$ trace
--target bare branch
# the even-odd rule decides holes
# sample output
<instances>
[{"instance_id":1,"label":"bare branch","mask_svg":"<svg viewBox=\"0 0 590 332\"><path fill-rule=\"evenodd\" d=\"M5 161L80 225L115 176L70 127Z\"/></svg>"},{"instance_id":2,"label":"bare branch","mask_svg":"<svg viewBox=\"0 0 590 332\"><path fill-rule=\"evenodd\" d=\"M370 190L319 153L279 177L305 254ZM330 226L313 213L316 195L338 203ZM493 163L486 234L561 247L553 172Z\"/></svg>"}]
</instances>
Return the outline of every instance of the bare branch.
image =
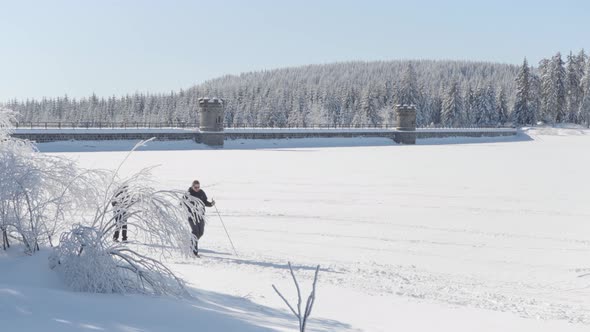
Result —
<instances>
[{"instance_id":1,"label":"bare branch","mask_svg":"<svg viewBox=\"0 0 590 332\"><path fill-rule=\"evenodd\" d=\"M309 296L306 302L305 312L301 315L301 295L299 285L294 273L290 262L288 262L289 269L297 291L298 297L298 308L297 312L293 307L288 301L273 284L272 286L275 291L281 298L289 308L293 314L298 320L299 324L299 331L304 332L307 322L308 317L310 316L313 305L315 301L315 297L316 285L319 271L320 267L319 265L316 267L313 285L312 291Z\"/></svg>"}]
</instances>

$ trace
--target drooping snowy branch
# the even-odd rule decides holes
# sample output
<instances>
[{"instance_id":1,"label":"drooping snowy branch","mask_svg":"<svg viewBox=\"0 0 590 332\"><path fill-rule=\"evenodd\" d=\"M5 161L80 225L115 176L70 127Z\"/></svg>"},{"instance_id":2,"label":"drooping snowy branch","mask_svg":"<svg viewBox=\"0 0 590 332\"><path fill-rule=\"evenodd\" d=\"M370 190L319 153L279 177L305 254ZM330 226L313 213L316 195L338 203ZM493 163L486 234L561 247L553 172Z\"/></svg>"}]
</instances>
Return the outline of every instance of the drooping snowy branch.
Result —
<instances>
[{"instance_id":1,"label":"drooping snowy branch","mask_svg":"<svg viewBox=\"0 0 590 332\"><path fill-rule=\"evenodd\" d=\"M3 235L4 248L6 248L10 237L15 238L23 243L27 252L31 253L39 249L40 244L52 244L52 238L59 232L65 229L73 219L79 218L83 210L89 207L94 201L88 199L97 190L96 183L103 182L104 172L80 169L75 162L60 156L53 156L39 153L32 142L10 137L10 124L17 117L13 112L2 110L0 114L0 188L0 225Z\"/></svg>"},{"instance_id":2,"label":"drooping snowy branch","mask_svg":"<svg viewBox=\"0 0 590 332\"><path fill-rule=\"evenodd\" d=\"M165 295L188 296L184 282L163 264L156 259L149 257L118 243L114 243L105 239L104 233L93 227L75 225L70 232L63 233L58 247L50 257L50 266L56 270L71 289L78 291L104 293L133 293Z\"/></svg>"},{"instance_id":3,"label":"drooping snowy branch","mask_svg":"<svg viewBox=\"0 0 590 332\"><path fill-rule=\"evenodd\" d=\"M197 240L191 232L187 219L189 214L204 214L204 205L199 200L190 205L184 191L157 189L151 173L151 168L146 168L124 179L119 179L118 174L121 164L115 172L107 177L111 180L103 182L104 191L93 197L98 203L92 220L84 224L75 224L71 230L61 235L60 243L51 258L52 267L62 275L66 283L75 290L90 292L138 293L162 295L187 296L185 284L154 256L162 257L178 252L186 256L192 255L192 248ZM112 241L113 232L121 227L121 223L125 223L132 231L132 245ZM146 142L140 142L137 147Z\"/></svg>"}]
</instances>

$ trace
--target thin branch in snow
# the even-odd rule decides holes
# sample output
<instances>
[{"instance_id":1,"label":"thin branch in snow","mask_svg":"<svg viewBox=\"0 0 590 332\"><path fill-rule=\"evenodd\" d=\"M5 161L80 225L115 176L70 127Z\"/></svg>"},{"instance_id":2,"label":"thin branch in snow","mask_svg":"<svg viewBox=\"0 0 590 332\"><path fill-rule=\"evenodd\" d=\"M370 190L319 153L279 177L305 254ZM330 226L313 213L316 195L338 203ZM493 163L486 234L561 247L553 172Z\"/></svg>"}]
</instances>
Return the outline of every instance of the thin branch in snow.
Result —
<instances>
[{"instance_id":1,"label":"thin branch in snow","mask_svg":"<svg viewBox=\"0 0 590 332\"><path fill-rule=\"evenodd\" d=\"M308 317L310 316L313 305L315 301L315 297L317 280L318 275L320 266L317 266L315 272L313 285L312 290L306 302L305 310L302 314L301 309L301 305L302 301L300 289L299 284L296 278L294 273L290 262L288 262L289 269L294 283L297 291L298 301L297 308L297 312L289 302L277 288L274 284L272 286L275 291L288 307L296 318L298 319L299 327L299 332L304 332L306 327Z\"/></svg>"}]
</instances>

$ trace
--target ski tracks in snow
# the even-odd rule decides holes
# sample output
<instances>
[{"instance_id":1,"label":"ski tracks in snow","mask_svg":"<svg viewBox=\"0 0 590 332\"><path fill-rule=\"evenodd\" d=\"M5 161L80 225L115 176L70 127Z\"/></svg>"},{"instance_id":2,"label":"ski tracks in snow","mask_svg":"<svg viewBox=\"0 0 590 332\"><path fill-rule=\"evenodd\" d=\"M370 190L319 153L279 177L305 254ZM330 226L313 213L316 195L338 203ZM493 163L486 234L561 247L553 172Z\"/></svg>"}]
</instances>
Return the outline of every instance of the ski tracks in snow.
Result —
<instances>
[{"instance_id":1,"label":"ski tracks in snow","mask_svg":"<svg viewBox=\"0 0 590 332\"><path fill-rule=\"evenodd\" d=\"M439 303L451 306L461 306L512 313L525 318L548 320L563 320L573 323L590 325L590 291L590 278L578 278L580 271L569 270L564 272L563 279L556 282L523 278L506 280L487 278L467 272L450 273L431 269L425 265L397 265L374 260L370 261L321 258L317 255L312 256L300 253L290 256L295 272L307 283L311 282L316 264L321 265L319 287L325 283L377 296L397 296L419 301ZM418 239L423 232L460 233L460 237L446 243L395 238L390 235L367 238L361 234L357 235L319 232L307 230L290 230L288 235L303 239L315 239L307 245L313 246L342 236L346 242L358 236L362 240L372 240L382 243L408 243L412 245L396 248L407 255L437 255L441 246L470 247L472 251L481 248L499 250L519 251L523 249L549 251L587 251L588 240L564 237L484 231L472 229L389 223L391 227L402 229L412 229ZM236 270L253 275L265 275L270 280L280 280L289 277L285 252L263 252L254 248L240 250L240 257L228 255L227 249L215 248L210 253L205 252L199 263L204 269ZM496 262L499 266L521 264L523 271L542 271L555 267L536 264L527 265L517 261ZM529 248L521 244L514 248L510 244L517 244L524 240L533 241L540 248ZM291 219L295 216L274 215L259 215L254 218L282 218ZM259 229L255 226L249 226L247 231L268 232L271 237L274 230ZM355 222L343 220L331 220L331 224ZM381 250L394 250L387 247L375 246ZM503 239L509 243L497 243L498 239ZM314 237L325 238L318 242ZM468 259L463 262L469 264Z\"/></svg>"},{"instance_id":2,"label":"ski tracks in snow","mask_svg":"<svg viewBox=\"0 0 590 332\"><path fill-rule=\"evenodd\" d=\"M345 286L359 288L376 295L381 294L393 294L422 300L483 309L514 313L525 318L566 320L572 323L590 324L590 311L587 305L570 303L571 301L559 301L559 295L568 291L580 291L585 287L580 284L576 285L546 285L523 282L515 282L484 280L461 275L453 275L438 273L434 273L411 266L391 266L374 263L351 270L344 268L341 272L350 277L331 279L325 281L341 283ZM590 294L586 289L587 296Z\"/></svg>"},{"instance_id":3,"label":"ski tracks in snow","mask_svg":"<svg viewBox=\"0 0 590 332\"><path fill-rule=\"evenodd\" d=\"M590 278L578 278L585 270L568 269L554 260L529 261L524 253L540 253L564 258L570 255L590 251L588 238L558 234L529 234L497 230L397 222L379 219L365 220L354 218L323 217L303 214L253 211L249 213L225 213L224 217L240 219L240 226L232 230L244 237L256 235L257 241L269 241L267 249L275 248L269 251L262 251L264 246L240 248L240 257L231 256L225 247L213 248L198 261L200 268L220 271L237 270L244 274L264 276L265 280L281 280L290 278L286 260L291 260L296 274L306 283L310 283L317 263L321 266L318 289L323 284L343 287L370 295L399 297L457 307L467 307L511 313L524 318L547 320L564 320L571 323L590 325ZM497 269L517 269L509 272L520 273L517 277L504 278L498 275L491 276L468 269L456 272L429 267L422 258L426 256L452 262L482 266L493 265ZM331 256L336 252L352 250L405 259L405 265L391 259L384 260L379 258L365 260L345 255ZM354 232L359 227L382 228L383 232ZM316 225L312 228L296 227L302 221ZM478 249L492 255L478 259ZM302 245L307 249L301 252L290 251ZM323 255L318 253L328 248L332 250ZM551 273L552 277L543 280L545 273ZM542 273L537 279L535 273ZM288 240L282 243L278 239ZM329 229L321 226L330 225Z\"/></svg>"},{"instance_id":4,"label":"ski tracks in snow","mask_svg":"<svg viewBox=\"0 0 590 332\"><path fill-rule=\"evenodd\" d=\"M329 284L340 287L344 287L376 296L398 296L420 301L439 303L452 306L461 306L512 313L524 318L548 320L565 320L571 323L590 324L590 309L587 301L577 303L562 294L570 292L585 292L586 297L590 296L590 291L586 283L580 282L579 278L568 284L560 283L546 284L489 280L461 275L438 273L411 266L380 264L376 262L357 262L352 268L350 264L323 264L319 262L321 266L318 288L323 284ZM250 253L244 253L239 257L232 257L212 251L204 255L198 262L203 268L238 269L244 273L271 275L267 278L276 280L290 278L285 260L270 256ZM306 262L302 264L300 260L292 265L298 277L308 283L312 281L316 262Z\"/></svg>"}]
</instances>

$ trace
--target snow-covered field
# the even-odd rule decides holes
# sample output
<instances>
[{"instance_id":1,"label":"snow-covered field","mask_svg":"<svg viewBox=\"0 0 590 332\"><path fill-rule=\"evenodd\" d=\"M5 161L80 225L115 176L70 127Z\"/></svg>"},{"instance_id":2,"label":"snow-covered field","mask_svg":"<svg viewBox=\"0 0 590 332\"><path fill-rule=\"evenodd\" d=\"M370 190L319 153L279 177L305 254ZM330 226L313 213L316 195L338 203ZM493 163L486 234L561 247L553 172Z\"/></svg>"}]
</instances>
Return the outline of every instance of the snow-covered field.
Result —
<instances>
[{"instance_id":1,"label":"snow-covered field","mask_svg":"<svg viewBox=\"0 0 590 332\"><path fill-rule=\"evenodd\" d=\"M22 257L16 249L0 255L0 331L297 331L296 322L270 285L274 284L292 300L295 294L286 263L292 261L306 296L311 285L315 265L321 264L316 300L307 331L590 331L590 278L578 277L590 271L590 193L589 168L590 131L579 129L544 129L527 130L525 135L509 138L457 140L420 140L416 146L395 145L386 139L329 139L226 142L226 150L195 149L192 142L177 143L153 142L151 150L134 153L122 171L129 172L151 165L161 165L153 172L163 188L187 189L193 179L199 179L208 196L213 197L239 254L234 255L215 209L209 209L201 259L168 258L169 265L190 283L196 300L74 293L66 290L46 264L47 251L32 257ZM83 167L114 168L123 159L125 142L70 142L40 144L41 150L77 158Z\"/></svg>"}]
</instances>

